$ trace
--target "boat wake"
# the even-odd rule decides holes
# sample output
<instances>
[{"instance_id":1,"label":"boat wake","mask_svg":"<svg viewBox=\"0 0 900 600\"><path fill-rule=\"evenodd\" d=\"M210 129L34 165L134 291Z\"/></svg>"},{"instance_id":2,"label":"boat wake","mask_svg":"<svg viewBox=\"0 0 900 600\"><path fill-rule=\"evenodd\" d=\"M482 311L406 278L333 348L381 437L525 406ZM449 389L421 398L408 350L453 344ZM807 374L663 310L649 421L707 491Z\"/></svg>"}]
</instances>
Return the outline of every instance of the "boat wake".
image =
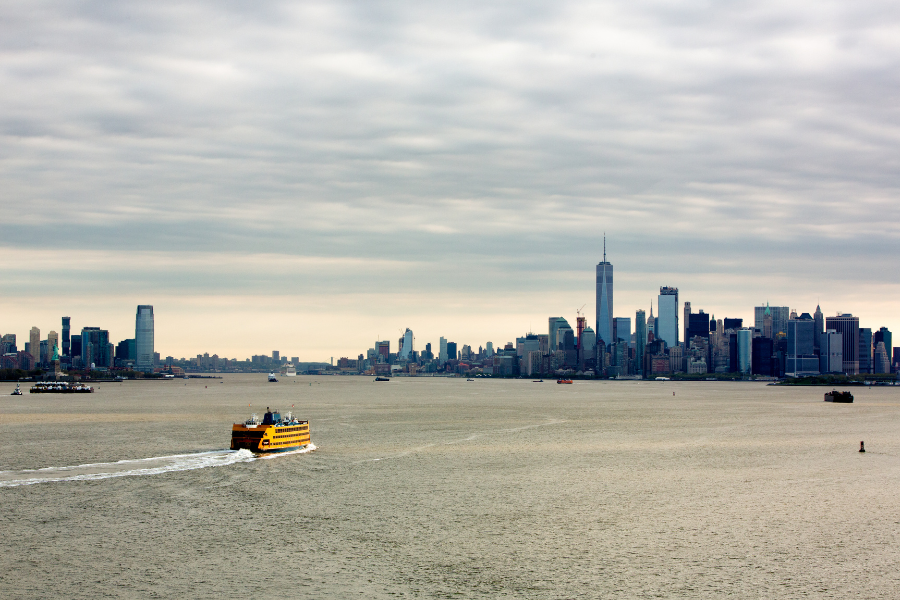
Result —
<instances>
[{"instance_id":1,"label":"boat wake","mask_svg":"<svg viewBox=\"0 0 900 600\"><path fill-rule=\"evenodd\" d=\"M95 463L72 466L52 467L14 471L0 471L0 488L55 482L100 480L118 477L156 475L164 473L226 466L234 464L252 462L260 458L274 458L276 455L258 456L246 449L236 450L224 450L136 459L105 463ZM280 455L300 454L316 450L312 444L300 450L282 453Z\"/></svg>"}]
</instances>

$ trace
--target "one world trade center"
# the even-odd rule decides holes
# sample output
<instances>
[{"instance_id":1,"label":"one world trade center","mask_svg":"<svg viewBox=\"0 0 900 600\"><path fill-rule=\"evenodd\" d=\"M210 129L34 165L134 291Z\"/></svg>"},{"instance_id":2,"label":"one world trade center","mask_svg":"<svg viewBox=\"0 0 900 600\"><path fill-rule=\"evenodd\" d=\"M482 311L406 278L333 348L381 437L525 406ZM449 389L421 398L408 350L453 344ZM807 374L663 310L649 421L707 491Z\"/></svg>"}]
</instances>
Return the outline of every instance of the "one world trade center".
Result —
<instances>
[{"instance_id":1,"label":"one world trade center","mask_svg":"<svg viewBox=\"0 0 900 600\"><path fill-rule=\"evenodd\" d=\"M597 265L596 276L596 292L597 296L596 311L597 320L596 325L596 334L598 341L602 340L607 345L617 342L614 338L613 299L613 265L606 260L605 235L603 261Z\"/></svg>"}]
</instances>

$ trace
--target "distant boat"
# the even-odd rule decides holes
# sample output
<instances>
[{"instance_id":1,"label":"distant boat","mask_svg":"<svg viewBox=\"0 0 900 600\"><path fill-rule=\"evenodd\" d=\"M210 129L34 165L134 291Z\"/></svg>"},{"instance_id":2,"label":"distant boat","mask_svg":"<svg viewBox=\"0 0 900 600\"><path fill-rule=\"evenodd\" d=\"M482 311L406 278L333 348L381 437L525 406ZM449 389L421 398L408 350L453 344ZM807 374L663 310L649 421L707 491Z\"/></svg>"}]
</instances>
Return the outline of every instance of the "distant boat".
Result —
<instances>
[{"instance_id":1,"label":"distant boat","mask_svg":"<svg viewBox=\"0 0 900 600\"><path fill-rule=\"evenodd\" d=\"M543 379L539 379L541 380L533 380L533 382L538 383L543 383Z\"/></svg>"},{"instance_id":2,"label":"distant boat","mask_svg":"<svg viewBox=\"0 0 900 600\"><path fill-rule=\"evenodd\" d=\"M854 400L853 396L849 391L840 392L833 390L824 394L824 402L847 403L852 403Z\"/></svg>"},{"instance_id":3,"label":"distant boat","mask_svg":"<svg viewBox=\"0 0 900 600\"><path fill-rule=\"evenodd\" d=\"M287 362L281 369L281 376L294 377L297 375L296 369L293 363Z\"/></svg>"},{"instance_id":4,"label":"distant boat","mask_svg":"<svg viewBox=\"0 0 900 600\"><path fill-rule=\"evenodd\" d=\"M20 388L19 383L17 383L15 390L10 394L14 396L19 396L23 395L23 394Z\"/></svg>"},{"instance_id":5,"label":"distant boat","mask_svg":"<svg viewBox=\"0 0 900 600\"><path fill-rule=\"evenodd\" d=\"M382 377L378 376L380 377L376 377L374 381L379 382L383 382L390 381L390 379L386 377Z\"/></svg>"},{"instance_id":6,"label":"distant boat","mask_svg":"<svg viewBox=\"0 0 900 600\"><path fill-rule=\"evenodd\" d=\"M475 380L470 378L468 379L466 380L468 381L473 381Z\"/></svg>"},{"instance_id":7,"label":"distant boat","mask_svg":"<svg viewBox=\"0 0 900 600\"><path fill-rule=\"evenodd\" d=\"M557 384L573 384L573 381L568 379L559 379L558 381L557 379Z\"/></svg>"},{"instance_id":8,"label":"distant boat","mask_svg":"<svg viewBox=\"0 0 900 600\"><path fill-rule=\"evenodd\" d=\"M268 374L268 382L277 382L278 380L274 372Z\"/></svg>"}]
</instances>

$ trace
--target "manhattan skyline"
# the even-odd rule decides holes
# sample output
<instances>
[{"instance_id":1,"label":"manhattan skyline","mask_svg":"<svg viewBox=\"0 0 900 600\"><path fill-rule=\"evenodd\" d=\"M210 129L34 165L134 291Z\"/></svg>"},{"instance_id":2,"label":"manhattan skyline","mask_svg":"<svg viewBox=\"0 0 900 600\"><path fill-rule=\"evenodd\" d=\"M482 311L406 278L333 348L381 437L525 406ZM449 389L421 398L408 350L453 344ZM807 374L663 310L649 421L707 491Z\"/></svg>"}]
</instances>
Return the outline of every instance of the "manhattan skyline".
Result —
<instances>
[{"instance_id":1,"label":"manhattan skyline","mask_svg":"<svg viewBox=\"0 0 900 600\"><path fill-rule=\"evenodd\" d=\"M71 315L74 327L102 326L117 340L132 336L135 305L155 306L157 350L186 357L210 349L234 357L280 349L313 361L336 357L411 328L421 342L448 337L463 343L504 342L543 326L548 315L574 316L583 304L590 325L596 323L594 269L603 256L602 233L607 232L609 261L615 265L615 318L647 310L661 285L679 287L679 299L716 315L752 319L752 308L763 304L852 313L865 323L898 331L896 257L900 248L897 113L892 100L900 58L900 14L891 4L842 5L661 6L568 2L518 5L342 3L116 6L47 2L39 12L18 4L0 8L4 30L0 138L1 329L24 337L31 326L58 331L60 316Z\"/></svg>"}]
</instances>

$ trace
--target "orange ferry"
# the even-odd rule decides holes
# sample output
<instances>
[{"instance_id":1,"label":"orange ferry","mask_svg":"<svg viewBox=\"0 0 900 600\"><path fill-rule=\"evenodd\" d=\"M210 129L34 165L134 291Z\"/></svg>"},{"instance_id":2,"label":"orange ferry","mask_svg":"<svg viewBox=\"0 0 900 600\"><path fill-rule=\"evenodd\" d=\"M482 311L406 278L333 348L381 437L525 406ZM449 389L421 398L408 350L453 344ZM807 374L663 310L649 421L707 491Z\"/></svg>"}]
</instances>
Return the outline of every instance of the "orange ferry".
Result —
<instances>
[{"instance_id":1,"label":"orange ferry","mask_svg":"<svg viewBox=\"0 0 900 600\"><path fill-rule=\"evenodd\" d=\"M233 424L231 446L231 450L247 449L253 452L279 452L299 449L310 444L310 434L308 421L301 421L292 416L290 412L283 418L278 411L272 412L268 407L261 423L255 413L243 423L237 423Z\"/></svg>"},{"instance_id":2,"label":"orange ferry","mask_svg":"<svg viewBox=\"0 0 900 600\"><path fill-rule=\"evenodd\" d=\"M559 379L557 382L557 384L573 384L573 381L568 379Z\"/></svg>"}]
</instances>

